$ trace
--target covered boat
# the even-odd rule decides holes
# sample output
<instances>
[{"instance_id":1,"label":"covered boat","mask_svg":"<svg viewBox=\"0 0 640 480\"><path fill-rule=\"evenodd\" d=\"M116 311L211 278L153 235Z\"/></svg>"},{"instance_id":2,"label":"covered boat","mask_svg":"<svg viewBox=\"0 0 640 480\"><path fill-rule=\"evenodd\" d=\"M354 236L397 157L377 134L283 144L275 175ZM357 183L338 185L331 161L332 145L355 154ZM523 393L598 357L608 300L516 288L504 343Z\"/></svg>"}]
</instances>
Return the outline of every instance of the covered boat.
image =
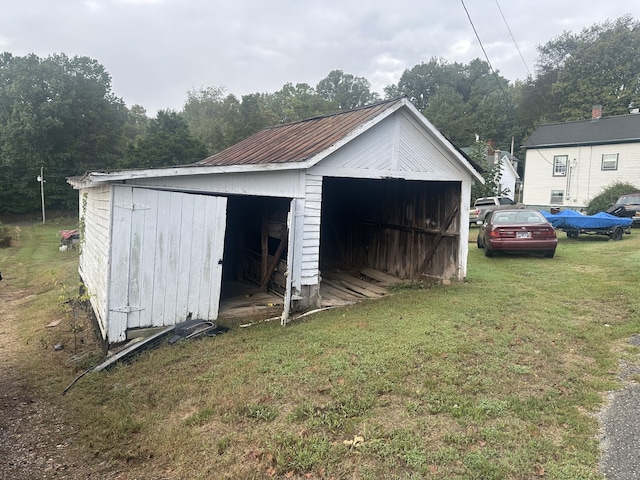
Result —
<instances>
[{"instance_id":1,"label":"covered boat","mask_svg":"<svg viewBox=\"0 0 640 480\"><path fill-rule=\"evenodd\" d=\"M549 212L541 210L540 213L551 223L554 228L564 230L568 237L576 237L581 233L586 234L593 233L598 234L607 235L614 240L621 240L623 233L631 234L630 227L633 219L629 218L619 217L603 212L592 215L584 215L574 210L567 209L557 214L553 214Z\"/></svg>"}]
</instances>

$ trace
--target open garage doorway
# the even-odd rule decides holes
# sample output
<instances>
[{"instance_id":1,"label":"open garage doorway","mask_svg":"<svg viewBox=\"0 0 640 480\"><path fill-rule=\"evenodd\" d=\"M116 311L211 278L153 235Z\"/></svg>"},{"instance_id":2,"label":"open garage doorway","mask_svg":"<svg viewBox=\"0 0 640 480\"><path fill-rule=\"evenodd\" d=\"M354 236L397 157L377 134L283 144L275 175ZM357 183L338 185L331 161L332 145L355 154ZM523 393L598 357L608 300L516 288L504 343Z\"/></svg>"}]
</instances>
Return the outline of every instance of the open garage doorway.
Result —
<instances>
[{"instance_id":1,"label":"open garage doorway","mask_svg":"<svg viewBox=\"0 0 640 480\"><path fill-rule=\"evenodd\" d=\"M283 309L283 300L286 290L286 281L288 242L287 220L291 199L256 196L229 196L227 203L227 221L222 278L222 288L219 319L246 321L256 317L263 318L280 315Z\"/></svg>"},{"instance_id":2,"label":"open garage doorway","mask_svg":"<svg viewBox=\"0 0 640 480\"><path fill-rule=\"evenodd\" d=\"M320 261L322 272L338 268L355 270L370 269L404 280L415 280L423 276L441 278L449 278L457 273L460 219L461 186L459 182L416 181L393 179L360 179L323 177Z\"/></svg>"}]
</instances>

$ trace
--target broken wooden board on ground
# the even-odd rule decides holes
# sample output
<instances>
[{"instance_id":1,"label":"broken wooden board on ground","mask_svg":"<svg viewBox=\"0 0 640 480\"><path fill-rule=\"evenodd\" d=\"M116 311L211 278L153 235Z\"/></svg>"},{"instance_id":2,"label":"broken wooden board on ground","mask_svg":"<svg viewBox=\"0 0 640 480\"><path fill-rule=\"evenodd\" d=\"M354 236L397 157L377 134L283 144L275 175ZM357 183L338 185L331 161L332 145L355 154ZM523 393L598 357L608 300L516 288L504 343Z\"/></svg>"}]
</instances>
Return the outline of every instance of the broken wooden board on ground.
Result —
<instances>
[{"instance_id":1,"label":"broken wooden board on ground","mask_svg":"<svg viewBox=\"0 0 640 480\"><path fill-rule=\"evenodd\" d=\"M377 281L382 286L386 286L399 283L403 283L403 280L381 271L369 268L365 268L360 271L364 276L368 277Z\"/></svg>"},{"instance_id":2,"label":"broken wooden board on ground","mask_svg":"<svg viewBox=\"0 0 640 480\"><path fill-rule=\"evenodd\" d=\"M325 269L322 274L322 279L320 284L321 304L324 306L334 306L349 305L366 298L380 298L389 294L389 292L386 286L392 284L401 282L401 280L388 274L372 269L363 269L359 274L343 270Z\"/></svg>"}]
</instances>

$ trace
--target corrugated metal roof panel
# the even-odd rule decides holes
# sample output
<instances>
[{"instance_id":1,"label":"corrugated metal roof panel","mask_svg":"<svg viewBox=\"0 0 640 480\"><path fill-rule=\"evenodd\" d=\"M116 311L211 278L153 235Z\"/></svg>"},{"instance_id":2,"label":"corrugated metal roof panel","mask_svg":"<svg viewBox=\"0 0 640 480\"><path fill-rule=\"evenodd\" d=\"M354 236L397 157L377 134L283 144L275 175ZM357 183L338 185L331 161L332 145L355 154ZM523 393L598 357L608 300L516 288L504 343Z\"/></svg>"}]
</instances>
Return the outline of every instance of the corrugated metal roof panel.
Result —
<instances>
[{"instance_id":1,"label":"corrugated metal roof panel","mask_svg":"<svg viewBox=\"0 0 640 480\"><path fill-rule=\"evenodd\" d=\"M301 162L327 149L341 140L358 127L373 119L402 100L392 100L348 111L325 116L317 117L293 123L266 128L230 147L214 155L196 163L196 165L211 166L250 165L280 163Z\"/></svg>"}]
</instances>

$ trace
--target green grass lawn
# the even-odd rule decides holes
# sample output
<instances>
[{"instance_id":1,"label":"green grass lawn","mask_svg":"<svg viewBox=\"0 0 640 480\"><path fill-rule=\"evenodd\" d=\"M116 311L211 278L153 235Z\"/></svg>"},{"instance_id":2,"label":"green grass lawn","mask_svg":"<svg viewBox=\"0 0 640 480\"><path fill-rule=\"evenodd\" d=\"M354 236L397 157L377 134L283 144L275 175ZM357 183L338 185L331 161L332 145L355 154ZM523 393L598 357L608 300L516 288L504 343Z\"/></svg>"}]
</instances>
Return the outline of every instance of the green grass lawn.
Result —
<instances>
[{"instance_id":1,"label":"green grass lawn","mask_svg":"<svg viewBox=\"0 0 640 480\"><path fill-rule=\"evenodd\" d=\"M600 479L597 411L603 406L605 392L619 387L618 362L638 362L638 351L627 339L640 331L639 312L640 230L616 243L603 237L561 238L555 258L508 256L487 258L470 242L467 281L447 286L396 289L390 297L311 315L284 328L274 323L234 329L223 335L163 346L109 372L89 373L63 397L59 394L78 373L79 365L66 362L73 351L55 352L49 346L79 329L69 308L60 300L77 286L74 252L57 252L56 226L23 227L18 246L0 250L0 270L12 272L12 285L38 293L24 303L26 326L21 340L31 359L24 368L39 393L64 408L80 435L77 441L93 458L129 472L134 478L201 479L319 478L380 479L436 478L459 479ZM88 325L83 325L81 350L92 348ZM54 316L63 316L64 323L55 330L43 327Z\"/></svg>"}]
</instances>

